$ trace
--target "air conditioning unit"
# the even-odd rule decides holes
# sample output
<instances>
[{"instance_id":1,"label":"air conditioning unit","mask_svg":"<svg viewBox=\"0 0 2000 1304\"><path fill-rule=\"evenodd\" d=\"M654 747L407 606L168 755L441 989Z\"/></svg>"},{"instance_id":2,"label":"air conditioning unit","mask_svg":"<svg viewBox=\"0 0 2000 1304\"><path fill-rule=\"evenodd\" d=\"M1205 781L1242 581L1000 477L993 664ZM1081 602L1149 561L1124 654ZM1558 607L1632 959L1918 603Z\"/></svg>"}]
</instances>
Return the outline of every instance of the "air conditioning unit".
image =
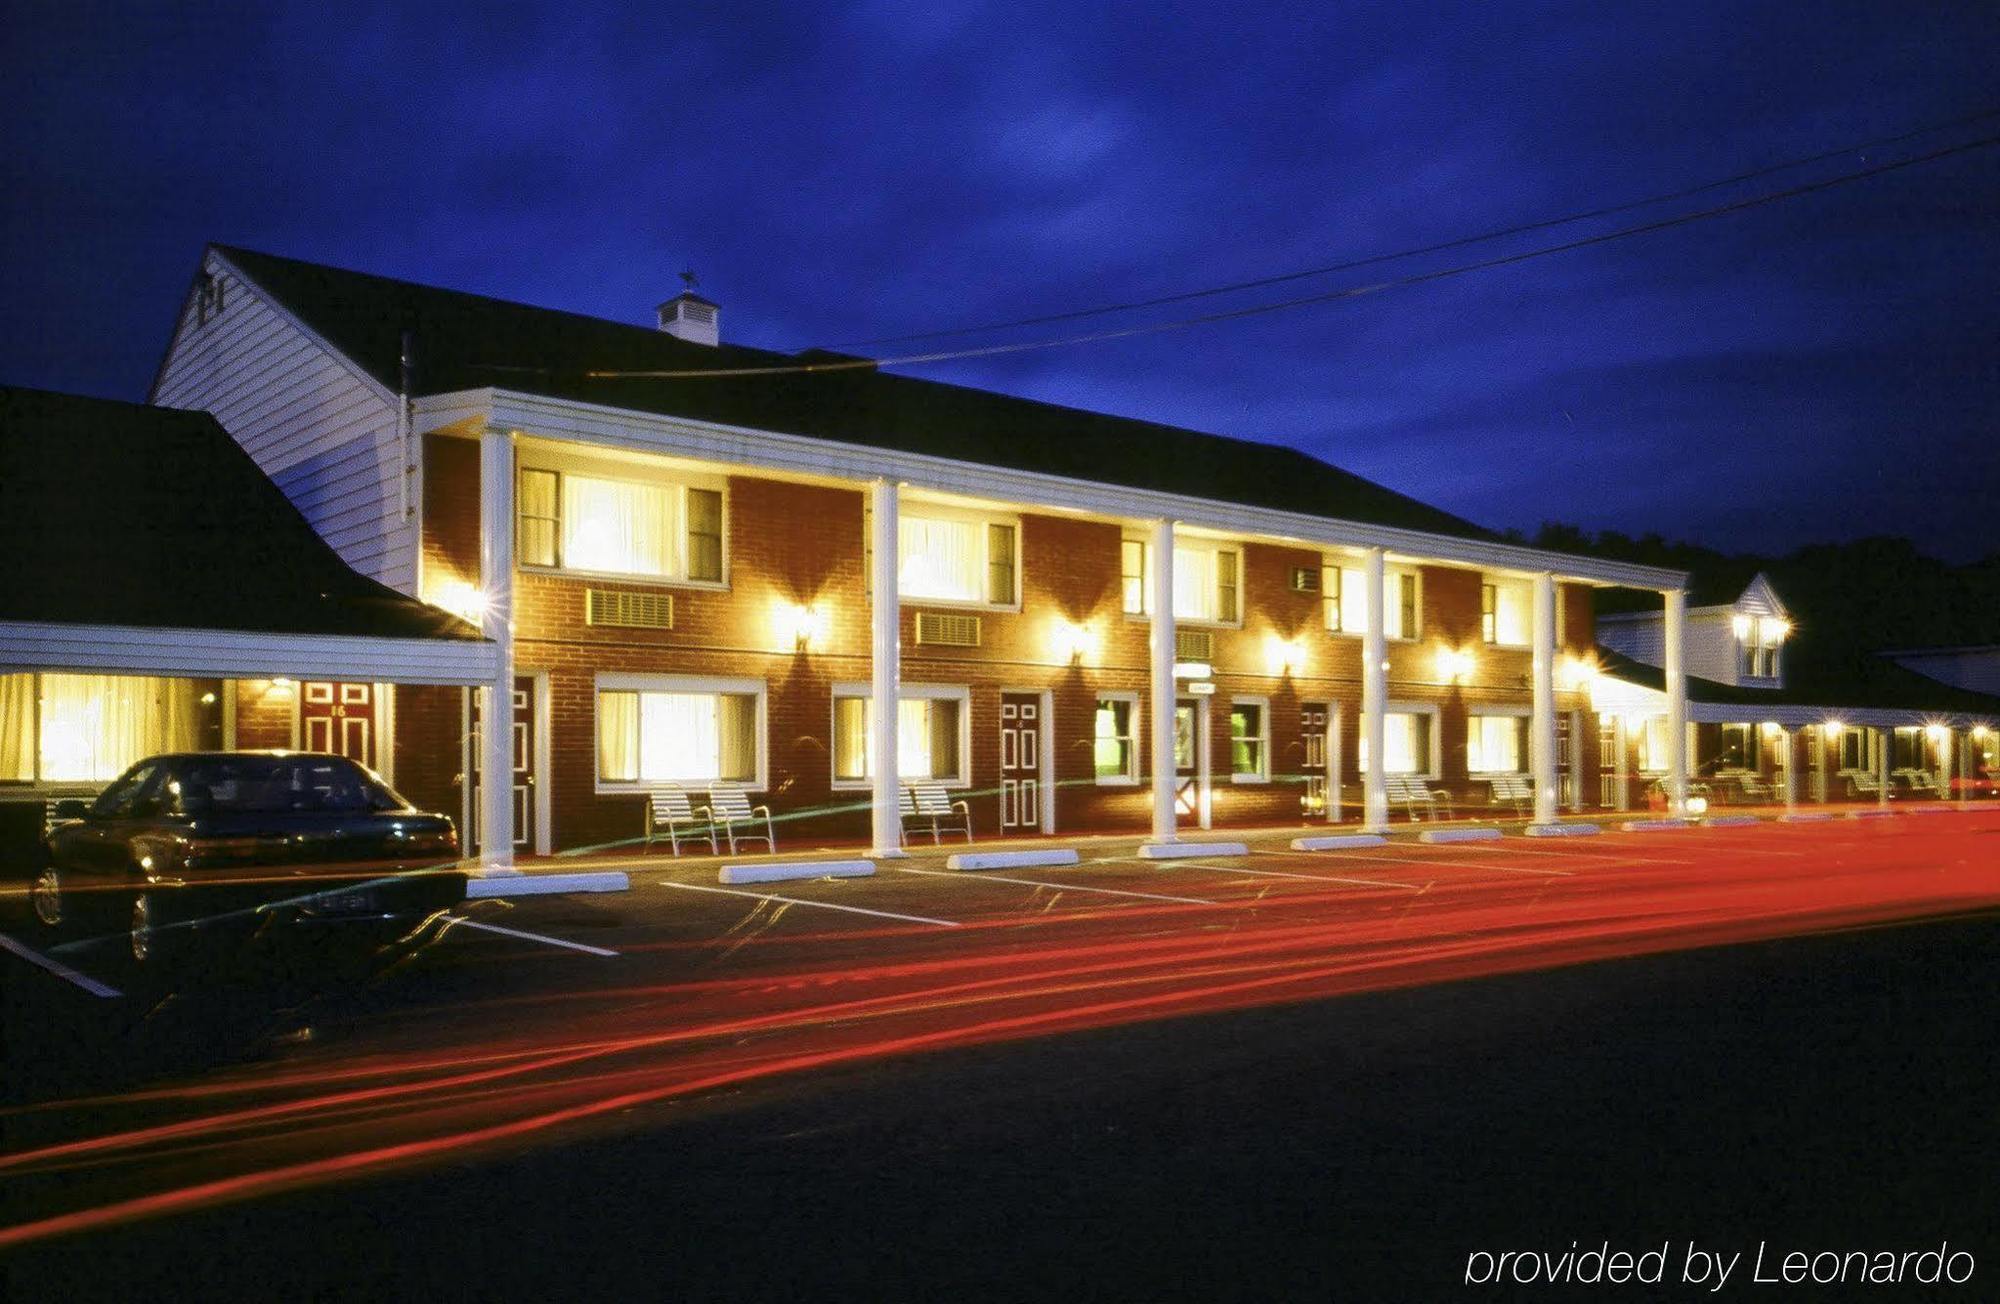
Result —
<instances>
[{"instance_id":1,"label":"air conditioning unit","mask_svg":"<svg viewBox=\"0 0 2000 1304\"><path fill-rule=\"evenodd\" d=\"M1207 663L1213 661L1214 638L1211 631L1195 629L1176 629L1176 660L1180 662L1192 662Z\"/></svg>"},{"instance_id":2,"label":"air conditioning unit","mask_svg":"<svg viewBox=\"0 0 2000 1304\"><path fill-rule=\"evenodd\" d=\"M916 642L921 645L938 646L979 647L982 642L982 621L980 616L956 613L918 612L916 616Z\"/></svg>"},{"instance_id":3,"label":"air conditioning unit","mask_svg":"<svg viewBox=\"0 0 2000 1304\"><path fill-rule=\"evenodd\" d=\"M587 623L593 626L670 629L674 626L673 594L636 592L592 588L587 590L586 613Z\"/></svg>"},{"instance_id":4,"label":"air conditioning unit","mask_svg":"<svg viewBox=\"0 0 2000 1304\"><path fill-rule=\"evenodd\" d=\"M1321 589L1321 573L1318 567L1293 567L1290 571L1290 586L1293 591L1304 593L1318 593Z\"/></svg>"}]
</instances>

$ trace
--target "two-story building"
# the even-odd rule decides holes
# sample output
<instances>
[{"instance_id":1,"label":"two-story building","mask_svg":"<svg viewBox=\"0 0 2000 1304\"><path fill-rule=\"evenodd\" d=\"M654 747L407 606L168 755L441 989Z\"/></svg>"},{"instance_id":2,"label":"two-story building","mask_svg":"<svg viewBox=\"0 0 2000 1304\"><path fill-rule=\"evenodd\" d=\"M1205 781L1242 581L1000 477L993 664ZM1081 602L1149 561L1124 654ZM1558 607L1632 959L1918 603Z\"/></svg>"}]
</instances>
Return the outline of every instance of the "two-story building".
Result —
<instances>
[{"instance_id":1,"label":"two-story building","mask_svg":"<svg viewBox=\"0 0 2000 1304\"><path fill-rule=\"evenodd\" d=\"M1865 649L1840 650L1855 641L1852 631L1820 631L1825 647L1807 668L1795 668L1785 653L1799 622L1761 572L1745 583L1696 577L1685 637L1688 705L1685 744L1694 795L1716 802L1887 801L1894 797L1991 796L2000 767L2000 698L1938 681ZM1600 788L1613 805L1627 805L1664 782L1669 714L1662 676L1664 629L1659 613L1642 610L1602 613L1598 620L1600 671L1590 696L1602 730Z\"/></svg>"},{"instance_id":2,"label":"two-story building","mask_svg":"<svg viewBox=\"0 0 2000 1304\"><path fill-rule=\"evenodd\" d=\"M1387 778L1405 776L1482 807L1491 775L1530 775L1539 822L1596 803L1592 588L1614 585L1661 593L1678 612L1682 573L1528 548L1297 451L891 374L847 355L775 353L721 342L718 306L689 293L661 305L655 330L215 246L205 253L154 385L154 403L212 411L352 567L479 624L502 651L494 682L476 694L401 685L381 696L375 740L414 799L464 811L475 833L500 828L486 857L626 843L641 834L647 795L663 785L742 787L775 811L782 841L897 843L899 784L936 781L967 802L980 834L1144 830L1165 845L1187 828L1391 815ZM511 702L511 730L480 729L493 700ZM237 743L265 740L247 712L238 712ZM478 794L478 775L505 772L509 782Z\"/></svg>"}]
</instances>

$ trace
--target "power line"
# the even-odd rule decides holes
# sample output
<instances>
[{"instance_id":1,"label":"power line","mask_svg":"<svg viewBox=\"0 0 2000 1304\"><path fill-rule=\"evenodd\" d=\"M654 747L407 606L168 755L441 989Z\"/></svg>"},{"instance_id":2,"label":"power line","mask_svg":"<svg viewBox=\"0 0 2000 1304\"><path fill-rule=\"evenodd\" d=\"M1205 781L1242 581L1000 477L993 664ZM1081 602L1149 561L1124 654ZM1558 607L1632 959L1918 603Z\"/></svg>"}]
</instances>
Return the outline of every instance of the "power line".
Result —
<instances>
[{"instance_id":1,"label":"power line","mask_svg":"<svg viewBox=\"0 0 2000 1304\"><path fill-rule=\"evenodd\" d=\"M1232 283L1149 298L971 326L888 336L826 347L833 349L863 348L926 339L940 339L1123 312L1271 286L1449 250L1612 215L1698 195L1844 155L1882 147L1999 117L2000 107L1808 155L1680 189L1630 201L1519 224L1426 245Z\"/></svg>"},{"instance_id":2,"label":"power line","mask_svg":"<svg viewBox=\"0 0 2000 1304\"><path fill-rule=\"evenodd\" d=\"M654 370L594 370L583 373L589 379L677 379L722 378L827 373L1009 354L1159 333L1288 310L1458 277L1724 216L2000 144L2000 136L1991 136L1892 162L1645 223L1543 247L1373 283L1179 319L1054 338L870 359L834 359L829 361L740 368Z\"/></svg>"}]
</instances>

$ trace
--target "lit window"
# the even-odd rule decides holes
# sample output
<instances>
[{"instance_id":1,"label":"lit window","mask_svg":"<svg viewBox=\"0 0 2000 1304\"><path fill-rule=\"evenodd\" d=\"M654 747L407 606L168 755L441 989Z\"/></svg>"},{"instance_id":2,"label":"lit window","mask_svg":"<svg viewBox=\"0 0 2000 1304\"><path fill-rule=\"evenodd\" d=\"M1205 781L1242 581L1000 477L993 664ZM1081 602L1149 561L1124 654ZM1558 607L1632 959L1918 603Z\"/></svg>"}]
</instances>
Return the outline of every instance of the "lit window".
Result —
<instances>
[{"instance_id":1,"label":"lit window","mask_svg":"<svg viewBox=\"0 0 2000 1304\"><path fill-rule=\"evenodd\" d=\"M0 781L101 782L112 780L144 756L165 752L193 750L202 744L203 692L215 689L215 681L108 675L50 674L0 675Z\"/></svg>"},{"instance_id":2,"label":"lit window","mask_svg":"<svg viewBox=\"0 0 2000 1304\"><path fill-rule=\"evenodd\" d=\"M1268 709L1263 702L1237 701L1232 706L1230 715L1232 776L1235 781L1263 781L1268 779Z\"/></svg>"},{"instance_id":3,"label":"lit window","mask_svg":"<svg viewBox=\"0 0 2000 1304\"><path fill-rule=\"evenodd\" d=\"M1342 630L1342 578L1344 573L1341 568L1331 565L1323 565L1321 570L1322 602L1325 628L1334 631Z\"/></svg>"},{"instance_id":4,"label":"lit window","mask_svg":"<svg viewBox=\"0 0 2000 1304\"><path fill-rule=\"evenodd\" d=\"M1524 646L1529 645L1531 632L1532 586L1528 581L1497 579L1482 584L1482 639L1488 644Z\"/></svg>"},{"instance_id":5,"label":"lit window","mask_svg":"<svg viewBox=\"0 0 2000 1304\"><path fill-rule=\"evenodd\" d=\"M1433 716L1427 712L1390 712L1385 713L1385 775L1431 774L1431 745ZM1369 770L1368 741L1365 731L1358 740L1359 770L1364 773Z\"/></svg>"},{"instance_id":6,"label":"lit window","mask_svg":"<svg viewBox=\"0 0 2000 1304\"><path fill-rule=\"evenodd\" d=\"M1236 548L1197 541L1176 544L1174 551L1175 619L1234 625L1240 618L1240 554ZM1152 559L1151 544L1141 540L1126 539L1121 547L1121 574L1124 612L1142 616L1150 612Z\"/></svg>"},{"instance_id":7,"label":"lit window","mask_svg":"<svg viewBox=\"0 0 2000 1304\"><path fill-rule=\"evenodd\" d=\"M1384 580L1384 604L1387 610L1385 637L1395 639L1416 639L1420 633L1420 577L1416 571L1399 567L1387 567ZM1359 567L1343 567L1338 570L1340 578L1336 587L1344 599L1333 609L1339 619L1338 632L1363 635L1367 630L1366 573Z\"/></svg>"},{"instance_id":8,"label":"lit window","mask_svg":"<svg viewBox=\"0 0 2000 1304\"><path fill-rule=\"evenodd\" d=\"M897 767L900 781L927 780L958 782L965 777L968 693L962 689L925 689L907 685L898 704ZM858 688L838 691L834 699L833 778L837 784L862 784L873 778L870 696Z\"/></svg>"},{"instance_id":9,"label":"lit window","mask_svg":"<svg viewBox=\"0 0 2000 1304\"><path fill-rule=\"evenodd\" d=\"M1136 728L1137 700L1129 697L1105 697L1098 699L1093 721L1093 747L1096 780L1101 783L1136 782L1139 777L1138 754Z\"/></svg>"},{"instance_id":10,"label":"lit window","mask_svg":"<svg viewBox=\"0 0 2000 1304\"><path fill-rule=\"evenodd\" d=\"M1642 726L1637 732L1637 766L1640 771L1650 773L1663 773L1667 770L1670 734L1668 717L1660 715L1646 717Z\"/></svg>"},{"instance_id":11,"label":"lit window","mask_svg":"<svg viewBox=\"0 0 2000 1304\"><path fill-rule=\"evenodd\" d=\"M898 519L899 545L898 593L907 598L1010 605L1015 601L1017 558L1015 525L966 516L904 512Z\"/></svg>"},{"instance_id":12,"label":"lit window","mask_svg":"<svg viewBox=\"0 0 2000 1304\"><path fill-rule=\"evenodd\" d=\"M516 542L519 564L594 573L718 583L723 579L724 506L718 489L688 486L660 480L620 478L525 466L517 479Z\"/></svg>"},{"instance_id":13,"label":"lit window","mask_svg":"<svg viewBox=\"0 0 2000 1304\"><path fill-rule=\"evenodd\" d=\"M601 783L737 783L762 788L760 708L762 685L748 680L710 688L699 681L660 680L657 687L619 680L597 691L598 776Z\"/></svg>"},{"instance_id":14,"label":"lit window","mask_svg":"<svg viewBox=\"0 0 2000 1304\"><path fill-rule=\"evenodd\" d=\"M1471 715L1468 719L1468 773L1519 773L1523 771L1527 720L1524 716L1511 715Z\"/></svg>"}]
</instances>

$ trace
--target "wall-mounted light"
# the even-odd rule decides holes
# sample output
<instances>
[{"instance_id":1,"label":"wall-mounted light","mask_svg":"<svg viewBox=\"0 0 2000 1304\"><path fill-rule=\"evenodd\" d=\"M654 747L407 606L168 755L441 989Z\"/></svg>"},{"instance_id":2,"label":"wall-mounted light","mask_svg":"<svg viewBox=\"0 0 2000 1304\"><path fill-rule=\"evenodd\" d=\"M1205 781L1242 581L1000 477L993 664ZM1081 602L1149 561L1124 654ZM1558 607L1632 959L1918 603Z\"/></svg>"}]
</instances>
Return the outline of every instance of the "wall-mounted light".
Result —
<instances>
[{"instance_id":1,"label":"wall-mounted light","mask_svg":"<svg viewBox=\"0 0 2000 1304\"><path fill-rule=\"evenodd\" d=\"M1600 671L1593 659L1573 656L1564 656L1558 681L1570 691L1582 691L1591 687Z\"/></svg>"},{"instance_id":2,"label":"wall-mounted light","mask_svg":"<svg viewBox=\"0 0 2000 1304\"><path fill-rule=\"evenodd\" d=\"M1436 673L1441 683L1462 684L1471 674L1475 664L1473 655L1467 651L1457 649L1445 648L1438 651L1436 661Z\"/></svg>"},{"instance_id":3,"label":"wall-mounted light","mask_svg":"<svg viewBox=\"0 0 2000 1304\"><path fill-rule=\"evenodd\" d=\"M1949 730L1946 725L1939 723L1934 723L1927 726L1926 732L1932 743L1941 743L1949 736Z\"/></svg>"},{"instance_id":4,"label":"wall-mounted light","mask_svg":"<svg viewBox=\"0 0 2000 1304\"><path fill-rule=\"evenodd\" d=\"M827 633L827 621L824 613L815 605L785 602L780 602L775 610L774 621L781 637L789 638L797 652L806 652L825 641Z\"/></svg>"},{"instance_id":5,"label":"wall-mounted light","mask_svg":"<svg viewBox=\"0 0 2000 1304\"><path fill-rule=\"evenodd\" d=\"M430 604L458 616L471 624L481 624L490 607L490 599L484 590L472 583L459 579L443 579L430 586L431 592L428 600Z\"/></svg>"},{"instance_id":6,"label":"wall-mounted light","mask_svg":"<svg viewBox=\"0 0 2000 1304\"><path fill-rule=\"evenodd\" d=\"M1829 739L1837 739L1841 734L1844 728L1843 722L1837 720L1825 721L1824 730Z\"/></svg>"},{"instance_id":7,"label":"wall-mounted light","mask_svg":"<svg viewBox=\"0 0 2000 1304\"><path fill-rule=\"evenodd\" d=\"M1283 676L1295 673L1303 668L1305 657L1304 647L1299 641L1283 639L1274 634L1267 637L1265 644L1266 661L1269 673L1275 676Z\"/></svg>"},{"instance_id":8,"label":"wall-mounted light","mask_svg":"<svg viewBox=\"0 0 2000 1304\"><path fill-rule=\"evenodd\" d=\"M1988 730L1984 724L1975 725L1971 731L1971 736L1975 739L1982 740L1986 737Z\"/></svg>"},{"instance_id":9,"label":"wall-mounted light","mask_svg":"<svg viewBox=\"0 0 2000 1304\"><path fill-rule=\"evenodd\" d=\"M1762 724L1761 728L1763 733L1768 736L1774 736L1781 732L1781 727L1776 721L1767 721Z\"/></svg>"},{"instance_id":10,"label":"wall-mounted light","mask_svg":"<svg viewBox=\"0 0 2000 1304\"><path fill-rule=\"evenodd\" d=\"M1096 657L1097 639L1094 628L1089 624L1063 620L1057 620L1052 636L1052 642L1058 659L1079 667Z\"/></svg>"}]
</instances>

